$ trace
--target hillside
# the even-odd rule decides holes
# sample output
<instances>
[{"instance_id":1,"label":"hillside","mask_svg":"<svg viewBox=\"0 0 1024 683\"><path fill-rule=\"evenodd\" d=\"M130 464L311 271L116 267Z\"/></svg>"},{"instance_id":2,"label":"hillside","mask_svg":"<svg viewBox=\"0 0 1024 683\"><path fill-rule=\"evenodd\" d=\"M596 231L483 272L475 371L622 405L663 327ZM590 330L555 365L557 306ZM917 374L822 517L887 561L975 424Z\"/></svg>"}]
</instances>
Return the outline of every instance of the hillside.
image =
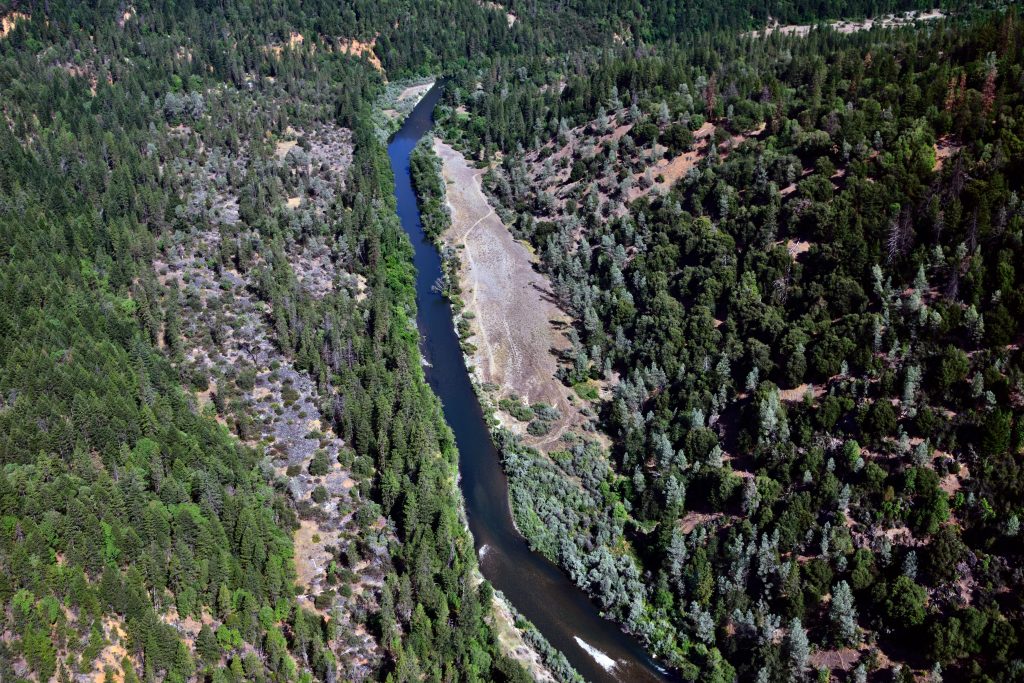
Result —
<instances>
[{"instance_id":1,"label":"hillside","mask_svg":"<svg viewBox=\"0 0 1024 683\"><path fill-rule=\"evenodd\" d=\"M517 518L532 544L560 564L608 610L687 676L779 680L815 669L856 680L875 675L1013 678L1021 613L1019 599L1022 390L1020 154L1019 21L1010 13L877 26L872 30L718 35L714 47L658 46L624 55L584 60L528 83L500 74L454 89L441 115L447 140L488 165L485 182L494 209L515 235L529 241L575 329L557 374L567 386L611 381L616 387L601 407L602 428L615 442L608 453L568 433L549 464L518 438L503 441Z\"/></svg>"},{"instance_id":2,"label":"hillside","mask_svg":"<svg viewBox=\"0 0 1024 683\"><path fill-rule=\"evenodd\" d=\"M494 478L508 483L512 521L488 542L528 543L582 612L609 629L644 672L692 681L1018 681L1024 679L1024 506L1024 26L1015 4L845 0L772 2L679 0L410 0L181 2L33 0L0 4L0 681L579 681L565 653L588 656L612 679L624 667L573 630L561 654L484 577L464 506L455 436L428 381L417 322L416 252L401 223L386 140L436 82L443 88L433 146L421 146L410 161L423 223L443 252L444 329L455 324L502 460Z\"/></svg>"},{"instance_id":3,"label":"hillside","mask_svg":"<svg viewBox=\"0 0 1024 683\"><path fill-rule=\"evenodd\" d=\"M464 677L511 681L526 676L504 653L523 644L514 630L497 641L489 587L478 585L473 545L459 517L454 443L425 384L409 326L415 311L407 244L396 220L383 147L370 119L384 82L372 59L318 42L297 16L286 31L254 2L249 19L189 7L162 14L146 6L85 8L53 5L4 15L2 151L0 229L0 516L0 677L4 680L363 680L463 672ZM194 29L214 23L240 32L244 42Z\"/></svg>"}]
</instances>

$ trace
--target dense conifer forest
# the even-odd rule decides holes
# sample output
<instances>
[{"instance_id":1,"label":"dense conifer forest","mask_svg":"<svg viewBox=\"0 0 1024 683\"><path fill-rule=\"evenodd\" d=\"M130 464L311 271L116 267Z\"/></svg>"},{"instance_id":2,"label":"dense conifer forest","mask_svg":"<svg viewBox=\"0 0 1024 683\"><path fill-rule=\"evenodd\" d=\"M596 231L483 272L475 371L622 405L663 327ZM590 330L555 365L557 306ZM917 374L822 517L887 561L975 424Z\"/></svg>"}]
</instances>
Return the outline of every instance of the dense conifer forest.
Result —
<instances>
[{"instance_id":1,"label":"dense conifer forest","mask_svg":"<svg viewBox=\"0 0 1024 683\"><path fill-rule=\"evenodd\" d=\"M369 32L349 11L245 2L222 6L42 3L6 11L2 55L0 339L0 602L4 605L0 671L2 680L347 680L364 678L518 680L525 674L499 651L489 626L490 590L476 579L473 546L459 515L453 440L422 377L416 343L410 250L395 216L388 165L370 113L383 79L368 61L339 47L299 50L294 37L301 30L349 39ZM303 577L304 552L324 561ZM386 15L363 17L372 26L392 20Z\"/></svg>"},{"instance_id":2,"label":"dense conifer forest","mask_svg":"<svg viewBox=\"0 0 1024 683\"><path fill-rule=\"evenodd\" d=\"M558 376L595 415L595 432L567 433L554 448L534 449L511 430L496 428L516 520L525 537L683 680L1024 680L1024 547L1020 527L1024 489L1024 205L1024 26L1013 3L957 3L926 19L902 12L933 10L933 3L898 0L807 2L420 0L157 2L0 2L0 681L198 681L527 680L536 675L502 640L494 593L481 576L462 510L454 440L420 368L411 246L398 222L379 108L388 84L426 75L450 77L438 114L439 133L487 171L484 186L506 225L532 247L572 325ZM450 223L436 161L426 146L412 160L425 227L438 237ZM506 401L495 410L542 430L545 408ZM575 679L564 659L527 631L555 679ZM445 292L460 295L452 267Z\"/></svg>"},{"instance_id":3,"label":"dense conifer forest","mask_svg":"<svg viewBox=\"0 0 1024 683\"><path fill-rule=\"evenodd\" d=\"M563 305L577 321L561 373L568 386L613 382L611 399L594 405L614 445L605 450L584 434L555 451L539 451L499 428L520 526L537 549L561 564L602 606L692 680L781 680L815 675L854 680L1020 679L1022 470L1021 243L1021 23L1012 7L869 31L823 29L764 37L730 30L628 52L603 52L545 69L505 63L464 76L441 112L446 134L491 167L486 183L508 226L535 247Z\"/></svg>"}]
</instances>

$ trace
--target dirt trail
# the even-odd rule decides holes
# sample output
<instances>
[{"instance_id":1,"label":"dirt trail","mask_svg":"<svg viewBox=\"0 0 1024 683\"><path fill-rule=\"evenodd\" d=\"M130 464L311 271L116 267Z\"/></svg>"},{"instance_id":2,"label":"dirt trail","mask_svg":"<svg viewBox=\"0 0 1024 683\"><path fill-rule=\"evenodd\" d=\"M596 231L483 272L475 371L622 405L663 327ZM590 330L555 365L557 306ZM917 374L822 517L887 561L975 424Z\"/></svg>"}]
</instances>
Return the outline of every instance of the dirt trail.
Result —
<instances>
[{"instance_id":1,"label":"dirt trail","mask_svg":"<svg viewBox=\"0 0 1024 683\"><path fill-rule=\"evenodd\" d=\"M441 237L446 244L459 250L461 258L460 280L467 309L476 316L470 321L477 350L471 357L477 382L498 384L500 396L518 395L530 403L542 402L556 407L561 414L548 435L537 438L526 436L527 443L544 448L556 447L562 433L588 420L569 399L570 391L554 376L558 367L557 353L572 346L561 329L568 327L571 319L557 306L548 280L534 269L532 256L528 248L515 239L489 204L480 183L485 170L475 168L456 150L436 137L433 148L442 161L447 200L452 216L452 227ZM525 424L508 419L506 427L525 435Z\"/></svg>"}]
</instances>

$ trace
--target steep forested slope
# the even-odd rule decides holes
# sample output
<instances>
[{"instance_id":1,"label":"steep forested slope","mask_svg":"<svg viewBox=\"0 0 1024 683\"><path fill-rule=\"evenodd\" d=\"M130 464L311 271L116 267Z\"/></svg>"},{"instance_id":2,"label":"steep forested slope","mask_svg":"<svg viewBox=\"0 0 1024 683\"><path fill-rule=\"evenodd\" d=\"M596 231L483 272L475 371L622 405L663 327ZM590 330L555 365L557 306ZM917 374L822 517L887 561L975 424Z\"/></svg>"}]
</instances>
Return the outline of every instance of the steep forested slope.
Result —
<instances>
[{"instance_id":1,"label":"steep forested slope","mask_svg":"<svg viewBox=\"0 0 1024 683\"><path fill-rule=\"evenodd\" d=\"M1020 678L1021 315L1021 32L1017 15L942 23L936 30L740 40L740 32L764 24L906 9L919 3L730 3L401 1L181 3L47 1L4 4L0 72L0 678L150 680L523 679L493 640L488 585L476 585L472 544L458 515L454 444L419 369L409 248L395 218L386 158L368 110L386 78L445 71L457 78L443 114L448 131L482 159L504 152L489 186L522 236L532 240L580 327L563 379L585 387L595 376L619 382L614 401L602 408L613 452L576 442L547 460L510 439L504 444L520 521L531 540L688 677L801 677L809 663L862 676L872 667L926 670L938 662L959 677Z\"/></svg>"},{"instance_id":2,"label":"steep forested slope","mask_svg":"<svg viewBox=\"0 0 1024 683\"><path fill-rule=\"evenodd\" d=\"M577 318L575 349L565 357L564 380L574 386L596 379L617 382L613 399L603 406L606 429L617 441L610 454L579 440L540 454L509 438L504 445L520 522L536 547L558 561L610 611L691 677L781 679L823 667L861 680L878 667L908 679L912 671L984 680L1013 680L1020 675L1021 583L1022 287L1020 20L1012 11L849 37L825 30L799 38L707 34L690 47L664 45L541 66L520 79L513 65L463 79L442 114L449 136L486 161L496 149L506 153L492 169L490 187L509 224L535 245L563 303Z\"/></svg>"},{"instance_id":3,"label":"steep forested slope","mask_svg":"<svg viewBox=\"0 0 1024 683\"><path fill-rule=\"evenodd\" d=\"M410 252L395 215L387 160L368 113L382 79L366 61L289 37L327 17L281 17L256 3L217 10L139 6L63 7L55 3L17 14L0 42L4 120L0 130L0 572L0 679L65 680L76 675L117 680L347 680L369 678L518 679L523 671L499 652L489 628L491 593L476 582L473 547L459 515L454 443L421 373L416 345Z\"/></svg>"}]
</instances>

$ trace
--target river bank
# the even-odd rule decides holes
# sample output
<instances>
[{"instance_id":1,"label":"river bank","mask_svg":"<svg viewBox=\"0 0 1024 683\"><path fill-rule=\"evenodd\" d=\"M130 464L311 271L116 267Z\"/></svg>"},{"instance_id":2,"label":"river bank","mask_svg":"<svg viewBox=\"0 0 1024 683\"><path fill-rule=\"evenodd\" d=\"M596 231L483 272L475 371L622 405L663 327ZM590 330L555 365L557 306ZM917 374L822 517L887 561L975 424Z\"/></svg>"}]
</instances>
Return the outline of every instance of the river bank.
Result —
<instances>
[{"instance_id":1,"label":"river bank","mask_svg":"<svg viewBox=\"0 0 1024 683\"><path fill-rule=\"evenodd\" d=\"M538 628L523 616L500 591L492 591L489 620L499 647L503 654L516 661L525 669L533 680L543 683L577 683L584 680L572 667L561 652L548 643ZM378 111L384 113L384 119L377 122L380 134L384 137L399 134L408 118L425 97L430 96L436 84L434 78L424 81L389 86L388 94L378 103ZM465 499L457 489L454 493L459 502L459 520L470 531ZM395 156L391 155L396 186L410 182L408 167L402 169L394 168ZM486 580L478 564L473 571L473 582L479 584ZM434 100L439 93L433 92ZM429 368L425 358L423 363Z\"/></svg>"},{"instance_id":2,"label":"river bank","mask_svg":"<svg viewBox=\"0 0 1024 683\"><path fill-rule=\"evenodd\" d=\"M501 591L515 608L589 681L657 680L662 677L656 664L636 640L602 617L594 603L554 564L533 551L514 526L509 505L510 487L474 386L466 370L459 337L454 325L452 309L438 284L444 280L440 253L425 231L417 198L412 186L412 155L418 142L433 126L432 111L441 93L435 88L409 116L387 147L395 177L396 205L401 222L413 246L416 271L417 324L420 332L424 371L432 390L440 398L446 418L456 438L459 455L460 485L481 571L497 591Z\"/></svg>"},{"instance_id":3,"label":"river bank","mask_svg":"<svg viewBox=\"0 0 1024 683\"><path fill-rule=\"evenodd\" d=\"M374 114L374 123L382 141L388 138L400 129L405 120L437 83L437 79L433 76L416 79L411 79L389 83L385 87L384 91L376 103Z\"/></svg>"},{"instance_id":4,"label":"river bank","mask_svg":"<svg viewBox=\"0 0 1024 683\"><path fill-rule=\"evenodd\" d=\"M435 136L432 147L442 164L441 170L446 187L446 201L452 225L440 235L440 242L457 256L460 294L465 309L462 314L474 341L467 347L470 372L479 386L493 388L488 397L499 409L494 413L501 426L522 439L526 445L547 452L561 448L561 438L570 432L595 432L594 414L586 402L557 378L560 357L573 349L567 334L573 321L558 305L549 280L534 267L536 261L529 247L515 238L491 206L481 184L486 170L473 167L459 151Z\"/></svg>"},{"instance_id":5,"label":"river bank","mask_svg":"<svg viewBox=\"0 0 1024 683\"><path fill-rule=\"evenodd\" d=\"M517 532L529 541L532 549L559 565L568 557L569 565L562 565L579 588L592 591L592 577L571 559L584 556L581 550L565 555L569 544L581 544L596 531L588 527L567 528L552 517L551 496L537 493L550 486L559 491L554 497L581 510L602 507L585 484L562 468L567 459L592 462L592 471L612 474L607 458L607 439L599 432L589 403L559 379L559 369L572 345L567 333L573 321L558 305L548 278L536 269L532 249L515 238L492 207L481 183L488 169L475 167L458 150L435 136L429 150L419 150L418 186L422 184L421 206L426 212L431 233L445 257L445 280L442 289L453 305L454 329L460 337L464 360L509 478L509 510ZM620 663L580 638L573 644L613 676ZM623 568L621 587L636 595L642 589L628 566ZM439 181L426 177L430 173L441 176ZM611 621L625 623L619 614ZM428 169L425 155L433 161ZM598 602L606 596L593 595ZM623 536L619 526L615 537Z\"/></svg>"}]
</instances>

